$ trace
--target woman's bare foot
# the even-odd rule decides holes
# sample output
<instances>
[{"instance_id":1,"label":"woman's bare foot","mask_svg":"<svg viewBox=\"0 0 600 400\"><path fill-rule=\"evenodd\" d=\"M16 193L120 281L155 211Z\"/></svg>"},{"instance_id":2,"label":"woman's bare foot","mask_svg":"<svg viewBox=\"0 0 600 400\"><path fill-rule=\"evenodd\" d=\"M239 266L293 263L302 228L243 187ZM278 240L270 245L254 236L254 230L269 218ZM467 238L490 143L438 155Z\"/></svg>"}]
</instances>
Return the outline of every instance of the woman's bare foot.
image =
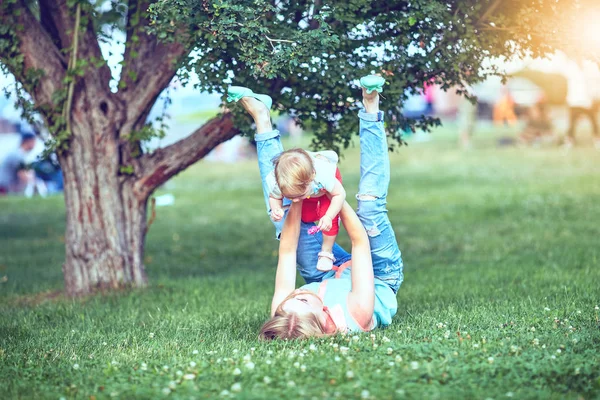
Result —
<instances>
[{"instance_id":1,"label":"woman's bare foot","mask_svg":"<svg viewBox=\"0 0 600 400\"><path fill-rule=\"evenodd\" d=\"M369 94L365 88L362 88L363 102L365 109L366 113L377 113L379 110L379 95L377 91L373 91Z\"/></svg>"},{"instance_id":2,"label":"woman's bare foot","mask_svg":"<svg viewBox=\"0 0 600 400\"><path fill-rule=\"evenodd\" d=\"M273 130L270 115L270 111L265 104L257 99L252 97L246 96L239 100L244 109L251 115L255 122L258 134Z\"/></svg>"}]
</instances>

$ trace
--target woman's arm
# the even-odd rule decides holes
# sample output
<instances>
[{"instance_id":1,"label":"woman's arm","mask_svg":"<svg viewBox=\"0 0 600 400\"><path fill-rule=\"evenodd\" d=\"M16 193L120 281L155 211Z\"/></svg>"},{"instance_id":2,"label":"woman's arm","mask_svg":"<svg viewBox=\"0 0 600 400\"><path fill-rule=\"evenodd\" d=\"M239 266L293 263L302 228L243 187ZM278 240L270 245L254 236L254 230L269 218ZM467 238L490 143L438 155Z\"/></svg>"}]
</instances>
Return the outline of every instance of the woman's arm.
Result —
<instances>
[{"instance_id":1,"label":"woman's arm","mask_svg":"<svg viewBox=\"0 0 600 400\"><path fill-rule=\"evenodd\" d=\"M271 316L273 316L278 306L291 292L295 290L296 280L296 256L301 224L300 225L301 216L302 202L298 202L291 205L284 223L279 245L278 264L276 274L275 289L271 306Z\"/></svg>"},{"instance_id":2,"label":"woman's arm","mask_svg":"<svg viewBox=\"0 0 600 400\"><path fill-rule=\"evenodd\" d=\"M352 262L351 273L352 289L348 297L348 309L352 315L363 328L368 329L373 316L375 296L374 277L369 240L366 232L358 217L350 205L345 201L341 213L342 222L349 236L352 243Z\"/></svg>"}]
</instances>

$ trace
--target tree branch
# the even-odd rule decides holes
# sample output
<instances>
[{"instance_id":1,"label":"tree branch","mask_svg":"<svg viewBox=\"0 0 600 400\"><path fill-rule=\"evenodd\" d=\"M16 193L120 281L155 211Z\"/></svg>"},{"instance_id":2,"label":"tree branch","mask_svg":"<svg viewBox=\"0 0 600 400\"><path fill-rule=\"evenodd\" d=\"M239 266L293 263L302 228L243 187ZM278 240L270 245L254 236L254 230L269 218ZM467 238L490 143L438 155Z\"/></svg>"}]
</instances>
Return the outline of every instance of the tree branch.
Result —
<instances>
[{"instance_id":1,"label":"tree branch","mask_svg":"<svg viewBox=\"0 0 600 400\"><path fill-rule=\"evenodd\" d=\"M63 87L62 81L65 75L67 67L67 61L48 33L32 13L23 0L18 0L14 3L9 3L3 6L3 12L0 16L0 25L11 26L18 43L17 54L0 53L0 59L34 99L38 107L53 106L52 95ZM15 58L20 55L24 58L20 65L14 62ZM30 73L35 73L37 78L32 81Z\"/></svg>"},{"instance_id":2,"label":"tree branch","mask_svg":"<svg viewBox=\"0 0 600 400\"><path fill-rule=\"evenodd\" d=\"M494 11L500 4L502 0L494 0L494 1L490 6L479 19L477 22L477 26L478 25L485 21Z\"/></svg>"},{"instance_id":3,"label":"tree branch","mask_svg":"<svg viewBox=\"0 0 600 400\"><path fill-rule=\"evenodd\" d=\"M119 85L119 96L128 104L126 121L122 130L123 134L127 134L132 130L141 128L152 106L163 89L167 86L174 76L178 68L178 62L181 57L186 54L186 47L182 41L171 43L161 43L155 35L147 33L146 29L149 24L147 10L150 2L143 0L132 0L129 4L127 23L127 46L125 50L121 78Z\"/></svg>"},{"instance_id":4,"label":"tree branch","mask_svg":"<svg viewBox=\"0 0 600 400\"><path fill-rule=\"evenodd\" d=\"M232 114L228 112L212 119L187 137L171 145L140 157L140 164L142 171L142 175L135 184L135 191L139 198L146 198L159 186L178 173L207 155L213 148L237 135L240 131L234 126Z\"/></svg>"}]
</instances>

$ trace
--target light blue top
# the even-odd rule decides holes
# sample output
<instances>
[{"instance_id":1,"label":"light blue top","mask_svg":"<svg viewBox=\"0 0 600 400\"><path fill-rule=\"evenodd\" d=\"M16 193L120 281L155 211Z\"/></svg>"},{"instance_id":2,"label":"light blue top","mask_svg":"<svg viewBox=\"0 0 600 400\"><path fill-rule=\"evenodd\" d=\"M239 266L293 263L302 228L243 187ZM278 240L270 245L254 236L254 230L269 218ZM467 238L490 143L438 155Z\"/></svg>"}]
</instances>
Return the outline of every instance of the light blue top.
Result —
<instances>
[{"instance_id":1,"label":"light blue top","mask_svg":"<svg viewBox=\"0 0 600 400\"><path fill-rule=\"evenodd\" d=\"M329 313L336 325L339 332L346 332L344 333L369 331L379 326L385 326L391 324L393 316L396 314L398 306L396 296L391 288L384 282L375 277L375 302L373 318L370 326L364 328L359 325L352 316L348 308L347 299L352 287L351 280L351 273L350 268L346 268L337 279L333 270L324 278L322 282L315 282L302 286L301 288L315 293L321 298L324 304L329 309Z\"/></svg>"}]
</instances>

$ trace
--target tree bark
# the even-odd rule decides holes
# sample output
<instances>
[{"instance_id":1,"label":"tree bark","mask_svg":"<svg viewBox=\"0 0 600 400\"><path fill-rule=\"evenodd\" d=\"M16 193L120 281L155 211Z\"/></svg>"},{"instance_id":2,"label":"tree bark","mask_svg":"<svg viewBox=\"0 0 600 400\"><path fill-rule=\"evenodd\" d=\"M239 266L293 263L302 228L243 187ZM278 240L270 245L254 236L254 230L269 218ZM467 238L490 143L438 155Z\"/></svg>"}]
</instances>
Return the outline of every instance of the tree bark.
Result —
<instances>
[{"instance_id":1,"label":"tree bark","mask_svg":"<svg viewBox=\"0 0 600 400\"><path fill-rule=\"evenodd\" d=\"M121 104L114 101L114 97L100 93L87 93L83 89L73 107L72 133L69 144L69 150L58 157L64 174L64 192L66 207L66 254L63 268L66 292L72 296L88 294L96 290L121 288L135 286L144 286L147 282L143 262L144 245L146 226L146 208L148 196L134 193L135 176L120 174L119 134L124 117Z\"/></svg>"}]
</instances>

